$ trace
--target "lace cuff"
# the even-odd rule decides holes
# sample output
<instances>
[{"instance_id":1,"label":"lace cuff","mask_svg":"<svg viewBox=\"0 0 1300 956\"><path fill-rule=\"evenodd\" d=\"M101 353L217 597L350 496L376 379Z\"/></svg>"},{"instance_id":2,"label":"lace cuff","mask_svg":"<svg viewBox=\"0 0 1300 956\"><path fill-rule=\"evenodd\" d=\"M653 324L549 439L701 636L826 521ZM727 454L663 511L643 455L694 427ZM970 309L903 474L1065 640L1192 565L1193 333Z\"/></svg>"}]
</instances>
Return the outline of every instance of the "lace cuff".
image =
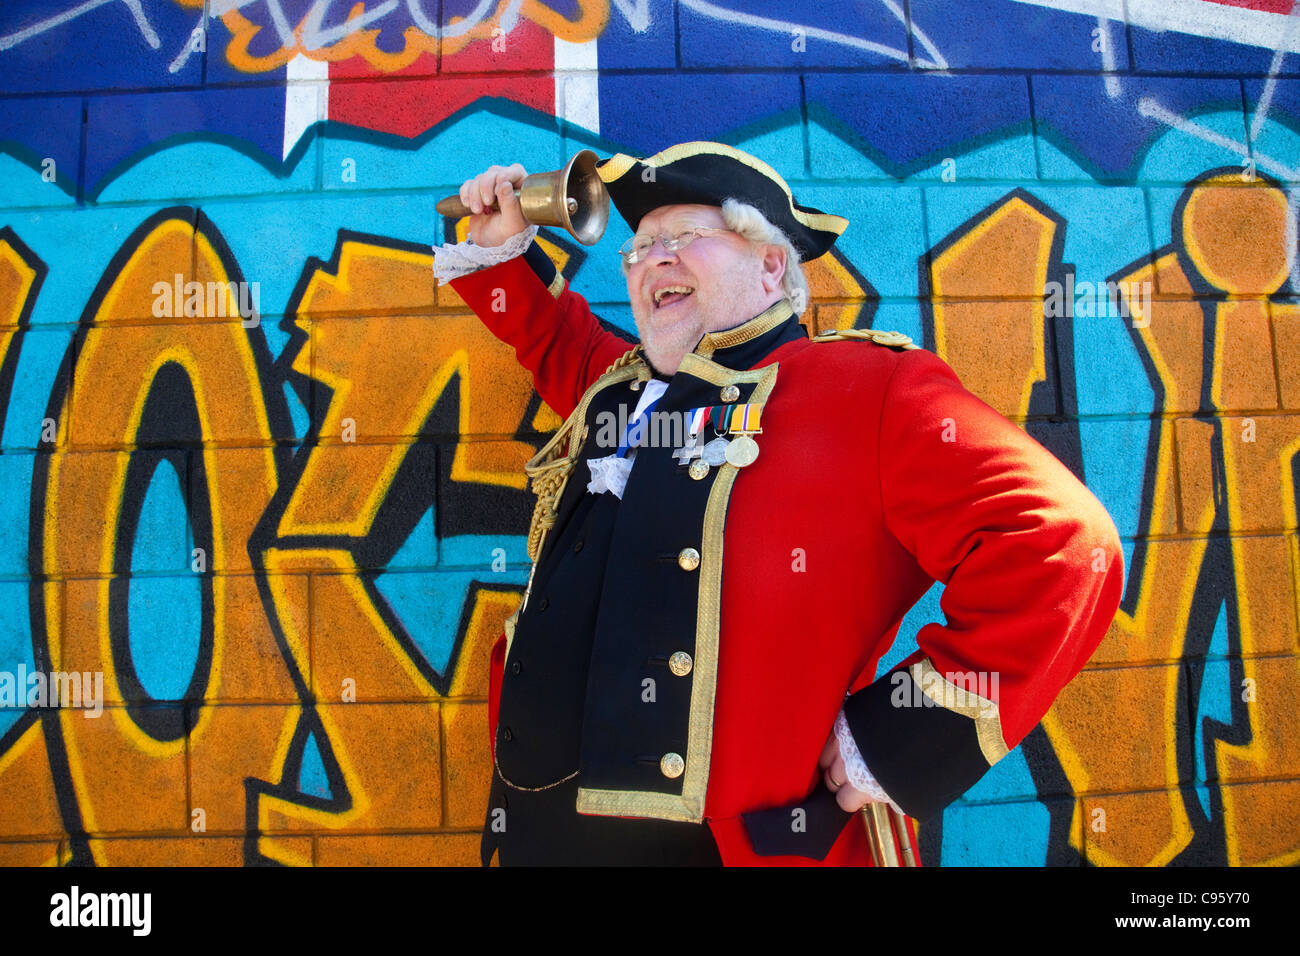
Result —
<instances>
[{"instance_id":1,"label":"lace cuff","mask_svg":"<svg viewBox=\"0 0 1300 956\"><path fill-rule=\"evenodd\" d=\"M529 225L526 229L508 239L499 246L486 247L475 245L470 238L464 242L433 247L434 257L433 270L435 279L441 284L482 269L502 263L523 254L536 236L538 229L537 225Z\"/></svg>"},{"instance_id":2,"label":"lace cuff","mask_svg":"<svg viewBox=\"0 0 1300 956\"><path fill-rule=\"evenodd\" d=\"M839 743L841 757L844 762L849 783L856 789L865 793L875 802L888 803L903 812L888 796L868 770L849 728L842 708L835 719L834 731Z\"/></svg>"}]
</instances>

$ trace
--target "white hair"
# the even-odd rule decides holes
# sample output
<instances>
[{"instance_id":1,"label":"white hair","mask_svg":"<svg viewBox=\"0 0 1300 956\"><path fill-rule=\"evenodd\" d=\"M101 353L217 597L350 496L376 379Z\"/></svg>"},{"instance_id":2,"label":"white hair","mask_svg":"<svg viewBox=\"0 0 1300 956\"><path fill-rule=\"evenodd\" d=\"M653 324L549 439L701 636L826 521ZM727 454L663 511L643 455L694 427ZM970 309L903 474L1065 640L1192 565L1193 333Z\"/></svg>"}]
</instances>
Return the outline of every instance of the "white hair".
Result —
<instances>
[{"instance_id":1,"label":"white hair","mask_svg":"<svg viewBox=\"0 0 1300 956\"><path fill-rule=\"evenodd\" d=\"M721 214L727 229L754 243L777 245L784 250L786 257L785 270L782 279L782 289L785 296L790 302L796 318L801 317L808 305L809 293L807 282L802 269L800 255L784 232L774 225L755 207L732 198L726 198L722 204ZM628 269L627 261L623 259L622 270L626 275Z\"/></svg>"},{"instance_id":2,"label":"white hair","mask_svg":"<svg viewBox=\"0 0 1300 956\"><path fill-rule=\"evenodd\" d=\"M722 205L722 216L728 228L751 242L776 245L782 248L786 255L786 265L782 280L782 290L790 302L796 317L801 316L808 305L809 293L807 282L802 269L800 255L784 232L770 222L756 207L728 197Z\"/></svg>"}]
</instances>

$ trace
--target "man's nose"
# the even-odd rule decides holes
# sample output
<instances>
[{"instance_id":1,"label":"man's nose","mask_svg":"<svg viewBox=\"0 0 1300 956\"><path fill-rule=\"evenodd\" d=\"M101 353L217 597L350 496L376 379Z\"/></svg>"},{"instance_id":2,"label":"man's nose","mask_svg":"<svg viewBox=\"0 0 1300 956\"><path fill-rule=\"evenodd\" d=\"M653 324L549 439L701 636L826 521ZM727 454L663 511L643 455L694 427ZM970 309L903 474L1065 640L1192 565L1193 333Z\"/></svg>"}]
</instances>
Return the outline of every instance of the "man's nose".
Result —
<instances>
[{"instance_id":1,"label":"man's nose","mask_svg":"<svg viewBox=\"0 0 1300 956\"><path fill-rule=\"evenodd\" d=\"M648 264L652 260L669 261L676 261L678 257L677 252L671 252L664 247L664 237L660 235L655 237L651 247L646 251L645 260Z\"/></svg>"}]
</instances>

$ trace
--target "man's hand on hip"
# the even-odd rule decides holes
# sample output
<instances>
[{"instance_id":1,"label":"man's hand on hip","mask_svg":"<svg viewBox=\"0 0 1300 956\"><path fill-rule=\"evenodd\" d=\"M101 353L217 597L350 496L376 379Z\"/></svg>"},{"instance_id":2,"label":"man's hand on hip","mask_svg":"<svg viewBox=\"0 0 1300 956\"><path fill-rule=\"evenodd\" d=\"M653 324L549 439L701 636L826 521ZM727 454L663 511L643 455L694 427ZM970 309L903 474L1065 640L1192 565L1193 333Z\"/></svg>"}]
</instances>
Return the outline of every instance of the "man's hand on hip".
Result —
<instances>
[{"instance_id":1,"label":"man's hand on hip","mask_svg":"<svg viewBox=\"0 0 1300 956\"><path fill-rule=\"evenodd\" d=\"M846 811L855 812L873 801L869 795L855 788L848 781L848 775L840 751L839 743L833 728L819 759L819 767L822 771L824 783L836 796L838 805Z\"/></svg>"},{"instance_id":2,"label":"man's hand on hip","mask_svg":"<svg viewBox=\"0 0 1300 956\"><path fill-rule=\"evenodd\" d=\"M528 227L514 190L527 174L522 164L515 163L507 167L493 165L486 171L462 184L459 192L461 200L471 211L469 226L470 236L476 245L488 247L498 246Z\"/></svg>"}]
</instances>

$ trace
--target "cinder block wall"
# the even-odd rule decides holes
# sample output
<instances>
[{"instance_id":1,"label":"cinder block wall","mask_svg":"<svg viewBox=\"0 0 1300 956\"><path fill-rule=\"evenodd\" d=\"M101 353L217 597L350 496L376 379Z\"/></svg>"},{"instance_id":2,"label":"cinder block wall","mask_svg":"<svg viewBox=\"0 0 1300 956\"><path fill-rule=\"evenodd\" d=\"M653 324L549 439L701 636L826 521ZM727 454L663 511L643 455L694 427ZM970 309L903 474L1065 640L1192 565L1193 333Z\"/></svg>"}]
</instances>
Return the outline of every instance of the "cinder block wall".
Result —
<instances>
[{"instance_id":1,"label":"cinder block wall","mask_svg":"<svg viewBox=\"0 0 1300 956\"><path fill-rule=\"evenodd\" d=\"M1296 452L1300 447L1300 312L1294 250L1300 91L1287 0L1191 0L1178 6L1115 0L1084 16L1058 0L911 0L906 4L637 2L361 5L293 33L261 2L209 17L198 0L145 0L66 15L76 4L12 0L0 19L0 864L476 864L488 775L486 653L526 582L529 496L520 468L558 424L512 356L431 273L431 245L464 234L433 203L491 162L554 170L579 148L647 154L679 141L714 138L755 153L785 175L801 202L851 219L835 254L810 265L813 328L896 328L946 358L967 385L1058 454L1109 507L1126 545L1127 581L1122 609L1097 655L1026 742L922 834L927 864L1274 864L1300 861L1300 787ZM629 232L618 222L595 248L549 233L547 249L608 322L633 330L615 250ZM938 587L907 617L886 668L910 651L919 626L942 615ZM82 709L57 708L32 672L84 677ZM835 474L809 495L852 494L853 475ZM281 4L291 28L307 16L306 4Z\"/></svg>"}]
</instances>

